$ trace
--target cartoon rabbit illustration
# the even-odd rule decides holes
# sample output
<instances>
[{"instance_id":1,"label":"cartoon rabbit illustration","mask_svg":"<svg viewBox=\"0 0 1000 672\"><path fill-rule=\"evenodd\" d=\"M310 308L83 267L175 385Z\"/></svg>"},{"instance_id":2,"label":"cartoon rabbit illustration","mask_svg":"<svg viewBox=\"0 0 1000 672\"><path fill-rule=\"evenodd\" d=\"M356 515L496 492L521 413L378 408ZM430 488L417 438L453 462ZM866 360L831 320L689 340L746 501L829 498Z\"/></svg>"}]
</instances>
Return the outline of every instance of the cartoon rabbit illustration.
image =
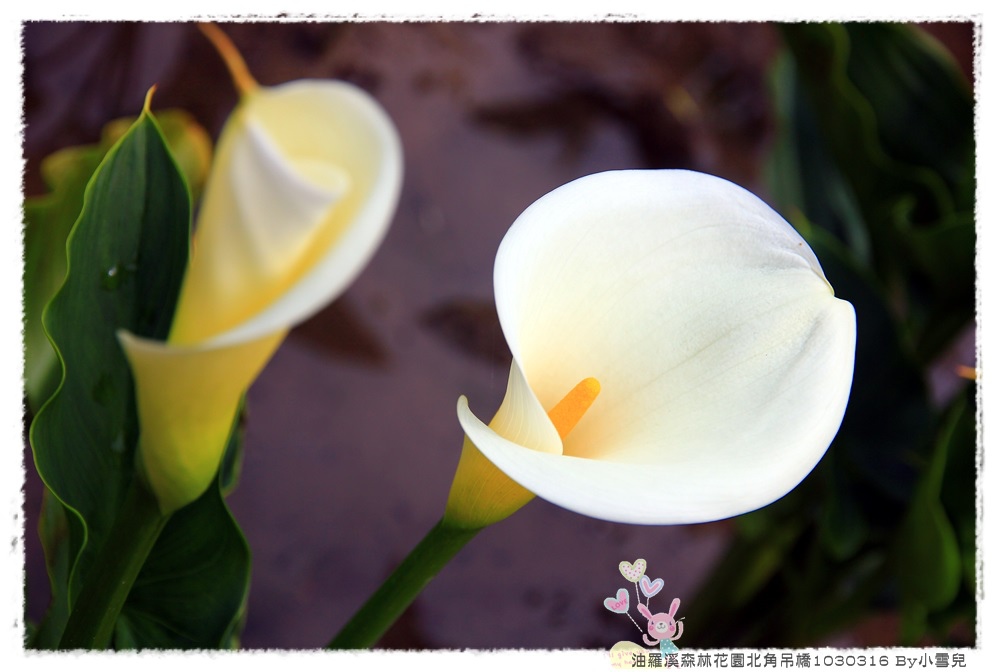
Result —
<instances>
[{"instance_id":1,"label":"cartoon rabbit illustration","mask_svg":"<svg viewBox=\"0 0 1000 672\"><path fill-rule=\"evenodd\" d=\"M647 645L654 646L659 642L661 652L665 654L676 653L679 649L673 642L681 637L683 632L683 623L674 619L679 608L680 598L673 598L668 612L660 612L653 615L646 605L639 603L637 608L641 615L647 619L649 636L643 634L643 640Z\"/></svg>"},{"instance_id":2,"label":"cartoon rabbit illustration","mask_svg":"<svg viewBox=\"0 0 1000 672\"><path fill-rule=\"evenodd\" d=\"M624 578L635 585L636 606L641 616L647 619L648 636L629 612L630 600L627 588L619 588L615 595L604 599L604 607L614 613L625 614L642 635L643 641L647 646L655 646L658 642L661 654L676 654L680 649L673 643L683 635L683 624L680 619L675 618L680 605L680 598L674 598L668 611L653 614L649 607L649 600L664 588L663 578L650 579L645 573L647 566L646 559L639 558L634 563L626 561L619 562L619 571ZM632 642L618 642L612 649L612 655L625 655L644 650ZM640 601L639 588L647 599L645 605Z\"/></svg>"}]
</instances>

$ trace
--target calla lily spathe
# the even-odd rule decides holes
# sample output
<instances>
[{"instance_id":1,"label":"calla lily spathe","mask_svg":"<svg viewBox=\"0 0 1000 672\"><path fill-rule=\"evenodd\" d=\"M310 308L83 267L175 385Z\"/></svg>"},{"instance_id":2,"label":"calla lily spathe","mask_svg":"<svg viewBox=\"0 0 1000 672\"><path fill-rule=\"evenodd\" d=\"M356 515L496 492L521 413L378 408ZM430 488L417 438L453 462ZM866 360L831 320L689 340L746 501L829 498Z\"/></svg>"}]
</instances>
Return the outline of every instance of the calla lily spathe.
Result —
<instances>
[{"instance_id":1,"label":"calla lily spathe","mask_svg":"<svg viewBox=\"0 0 1000 672\"><path fill-rule=\"evenodd\" d=\"M168 342L155 342L123 332L118 335L133 369L140 423L139 468L166 513L197 499L214 477L241 397L292 326L305 319L338 296L361 271L382 241L398 200L402 176L402 147L390 118L368 94L346 82L297 81L276 87L248 87L222 133L195 229L192 253Z\"/></svg>"},{"instance_id":2,"label":"calla lily spathe","mask_svg":"<svg viewBox=\"0 0 1000 672\"><path fill-rule=\"evenodd\" d=\"M584 515L624 523L667 524L706 522L754 510L783 496L808 474L824 454L841 423L852 383L856 330L854 307L836 297L811 249L789 224L753 194L721 178L688 171L612 171L580 178L540 198L515 221L498 250L494 275L498 315L513 357L506 397L489 427L472 412L464 396L458 402L458 416L467 438L444 520L459 527L480 527L505 517L535 495ZM572 404L581 398L574 385L595 378L568 427L550 411L564 397Z\"/></svg>"}]
</instances>

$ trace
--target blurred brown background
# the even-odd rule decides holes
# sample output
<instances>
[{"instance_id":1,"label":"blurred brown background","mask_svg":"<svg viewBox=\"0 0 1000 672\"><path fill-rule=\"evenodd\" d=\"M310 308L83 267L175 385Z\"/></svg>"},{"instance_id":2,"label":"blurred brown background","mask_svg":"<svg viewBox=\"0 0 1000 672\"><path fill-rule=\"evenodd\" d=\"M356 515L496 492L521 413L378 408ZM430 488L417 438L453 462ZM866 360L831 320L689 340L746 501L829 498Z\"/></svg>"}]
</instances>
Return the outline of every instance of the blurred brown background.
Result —
<instances>
[{"instance_id":1,"label":"blurred brown background","mask_svg":"<svg viewBox=\"0 0 1000 672\"><path fill-rule=\"evenodd\" d=\"M492 264L498 243L515 216L544 193L581 175L617 168L689 168L724 176L767 198L759 171L773 132L766 73L779 45L768 24L530 23L438 23L276 24L223 24L264 86L302 78L341 78L363 86L384 105L401 132L406 160L402 200L388 237L371 264L340 300L294 331L251 390L242 483L229 501L255 555L244 647L311 648L324 645L441 515L462 442L454 404L463 393L480 416L490 417L504 394L509 357L492 305ZM647 558L650 576L665 578L662 607L674 596L689 600L727 540L728 522L668 528L621 525L588 519L537 500L509 519L483 532L447 567L383 641L381 646L408 648L607 648L620 639L636 639L636 627L601 604L622 585L618 561ZM216 137L237 96L213 48L191 24L27 23L24 28L25 194L40 194L39 160L60 147L97 141L104 122L138 114L148 86L158 84L153 109L185 108ZM40 618L47 602L47 581L35 530L41 488L26 451L27 594L29 618ZM933 24L971 79L973 38L971 23ZM890 644L892 627L866 625L830 644ZM632 488L659 487L636 473ZM687 623L685 629L712 628L711 623Z\"/></svg>"}]
</instances>

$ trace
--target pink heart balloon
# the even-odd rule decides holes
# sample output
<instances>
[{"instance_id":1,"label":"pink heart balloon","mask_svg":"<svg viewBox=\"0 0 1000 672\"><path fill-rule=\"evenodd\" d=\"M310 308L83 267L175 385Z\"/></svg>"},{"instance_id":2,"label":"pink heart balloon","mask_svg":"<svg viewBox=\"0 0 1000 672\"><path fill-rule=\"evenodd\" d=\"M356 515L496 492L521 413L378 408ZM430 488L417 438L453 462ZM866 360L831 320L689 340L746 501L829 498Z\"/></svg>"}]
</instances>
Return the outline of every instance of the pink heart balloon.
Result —
<instances>
[{"instance_id":1,"label":"pink heart balloon","mask_svg":"<svg viewBox=\"0 0 1000 672\"><path fill-rule=\"evenodd\" d=\"M609 597L604 599L604 606L609 610L615 613L626 613L629 608L629 595L626 589L622 588L617 591L616 597Z\"/></svg>"},{"instance_id":2,"label":"pink heart balloon","mask_svg":"<svg viewBox=\"0 0 1000 672\"><path fill-rule=\"evenodd\" d=\"M651 581L648 576L644 575L641 579L640 584L640 588L642 592L647 598L651 598L661 591L665 583L661 577Z\"/></svg>"}]
</instances>

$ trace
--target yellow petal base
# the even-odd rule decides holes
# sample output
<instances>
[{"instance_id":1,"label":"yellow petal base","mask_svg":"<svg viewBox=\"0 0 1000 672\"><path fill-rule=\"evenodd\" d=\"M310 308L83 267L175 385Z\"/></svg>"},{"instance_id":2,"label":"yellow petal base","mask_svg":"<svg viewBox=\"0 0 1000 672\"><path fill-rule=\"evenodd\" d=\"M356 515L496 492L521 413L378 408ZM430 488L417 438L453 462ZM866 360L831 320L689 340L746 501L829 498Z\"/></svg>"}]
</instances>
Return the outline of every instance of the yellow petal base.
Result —
<instances>
[{"instance_id":1,"label":"yellow petal base","mask_svg":"<svg viewBox=\"0 0 1000 672\"><path fill-rule=\"evenodd\" d=\"M511 479L482 454L469 438L465 437L459 463L446 506L443 522L452 527L467 529L478 529L503 520L529 502L535 495ZM600 391L600 383L594 378L587 378L580 382L558 403L547 413L561 439L565 439L592 405Z\"/></svg>"},{"instance_id":2,"label":"yellow petal base","mask_svg":"<svg viewBox=\"0 0 1000 672\"><path fill-rule=\"evenodd\" d=\"M446 506L443 522L452 527L464 529L479 529L504 519L529 502L535 495L512 480L484 456L469 439L465 436L459 463Z\"/></svg>"},{"instance_id":3,"label":"yellow petal base","mask_svg":"<svg viewBox=\"0 0 1000 672\"><path fill-rule=\"evenodd\" d=\"M170 513L195 500L208 488L218 469L241 397L283 340L286 330L257 340L226 347L182 348L142 339L121 331L119 337L133 371L141 431L137 456L137 468L155 495L163 514Z\"/></svg>"}]
</instances>

